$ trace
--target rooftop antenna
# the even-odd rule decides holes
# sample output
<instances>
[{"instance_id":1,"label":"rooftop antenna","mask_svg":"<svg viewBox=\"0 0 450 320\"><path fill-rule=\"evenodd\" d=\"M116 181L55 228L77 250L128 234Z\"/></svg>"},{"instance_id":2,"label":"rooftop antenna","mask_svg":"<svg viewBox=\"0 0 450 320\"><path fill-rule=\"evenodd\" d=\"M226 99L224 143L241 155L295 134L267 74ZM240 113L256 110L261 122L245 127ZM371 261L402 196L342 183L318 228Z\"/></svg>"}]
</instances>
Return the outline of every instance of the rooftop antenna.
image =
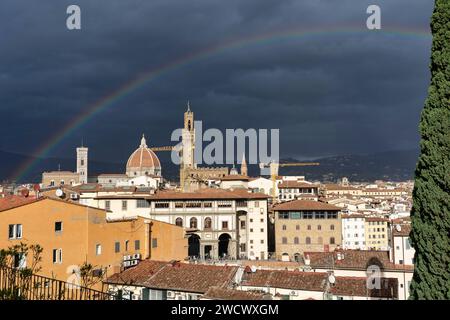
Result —
<instances>
[{"instance_id":1,"label":"rooftop antenna","mask_svg":"<svg viewBox=\"0 0 450 320\"><path fill-rule=\"evenodd\" d=\"M188 99L187 104L187 109L188 107L187 111L190 112L191 111L190 108L190 102Z\"/></svg>"},{"instance_id":2,"label":"rooftop antenna","mask_svg":"<svg viewBox=\"0 0 450 320\"><path fill-rule=\"evenodd\" d=\"M58 171L61 171L61 166L62 165L58 164Z\"/></svg>"}]
</instances>

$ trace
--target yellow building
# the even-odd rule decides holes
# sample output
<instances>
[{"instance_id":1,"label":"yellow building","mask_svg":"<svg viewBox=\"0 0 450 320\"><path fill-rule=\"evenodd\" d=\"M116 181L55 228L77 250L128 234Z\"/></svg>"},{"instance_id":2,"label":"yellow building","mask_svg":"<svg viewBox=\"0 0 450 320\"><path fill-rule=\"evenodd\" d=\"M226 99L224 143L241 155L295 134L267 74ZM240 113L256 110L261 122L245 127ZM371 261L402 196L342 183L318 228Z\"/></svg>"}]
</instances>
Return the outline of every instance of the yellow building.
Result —
<instances>
[{"instance_id":1,"label":"yellow building","mask_svg":"<svg viewBox=\"0 0 450 320\"><path fill-rule=\"evenodd\" d=\"M40 265L42 269L39 274L52 277L61 280L68 281L76 267L87 262L98 268L106 268L108 276L120 270L124 265L124 261L128 256L138 254L135 259L180 260L187 258L187 242L183 228L163 222L138 217L125 220L107 221L105 210L86 206L61 200L44 197L40 198L27 198L15 196L0 199L0 250L20 243L37 244L44 248Z\"/></svg>"},{"instance_id":2,"label":"yellow building","mask_svg":"<svg viewBox=\"0 0 450 320\"><path fill-rule=\"evenodd\" d=\"M382 250L389 250L388 224L388 219L376 217L367 217L365 220L365 240L367 249Z\"/></svg>"},{"instance_id":3,"label":"yellow building","mask_svg":"<svg viewBox=\"0 0 450 320\"><path fill-rule=\"evenodd\" d=\"M279 260L287 261L291 260L298 261L305 252L315 252L332 251L341 245L341 221L340 208L329 204L318 201L304 200L293 200L276 205L273 209L275 214L275 237L276 255Z\"/></svg>"}]
</instances>

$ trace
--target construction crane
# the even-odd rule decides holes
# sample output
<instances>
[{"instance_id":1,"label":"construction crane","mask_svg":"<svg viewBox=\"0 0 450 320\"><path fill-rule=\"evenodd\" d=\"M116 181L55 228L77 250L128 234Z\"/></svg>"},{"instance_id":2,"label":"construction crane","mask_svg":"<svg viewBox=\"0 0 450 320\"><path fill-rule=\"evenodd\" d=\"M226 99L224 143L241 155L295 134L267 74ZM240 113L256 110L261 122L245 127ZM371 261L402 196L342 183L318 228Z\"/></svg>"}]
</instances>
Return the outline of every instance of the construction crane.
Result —
<instances>
[{"instance_id":1,"label":"construction crane","mask_svg":"<svg viewBox=\"0 0 450 320\"><path fill-rule=\"evenodd\" d=\"M260 164L261 169L269 167L270 169L270 174L272 182L273 187L272 188L272 203L275 203L276 199L276 179L278 175L279 169L279 167L284 167L305 166L318 166L321 164L317 162L309 162L287 163L279 163L272 161L269 165L265 164Z\"/></svg>"}]
</instances>

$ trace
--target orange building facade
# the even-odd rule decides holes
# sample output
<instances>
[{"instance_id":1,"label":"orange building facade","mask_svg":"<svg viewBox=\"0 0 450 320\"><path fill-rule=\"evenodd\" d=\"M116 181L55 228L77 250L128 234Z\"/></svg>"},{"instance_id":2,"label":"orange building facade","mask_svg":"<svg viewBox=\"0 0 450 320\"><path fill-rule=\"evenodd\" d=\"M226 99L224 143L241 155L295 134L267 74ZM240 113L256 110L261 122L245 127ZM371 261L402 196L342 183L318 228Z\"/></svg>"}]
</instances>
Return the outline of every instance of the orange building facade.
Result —
<instances>
[{"instance_id":1,"label":"orange building facade","mask_svg":"<svg viewBox=\"0 0 450 320\"><path fill-rule=\"evenodd\" d=\"M188 255L187 251L188 247L184 229L171 224L139 217L123 220L107 221L105 210L77 204L70 202L43 197L39 199L20 200L15 203L7 203L8 199L1 199L0 208L0 249L5 249L18 243L39 244L43 249L41 267L39 274L69 282L74 270L85 262L92 264L96 268L106 269L106 276L112 275L123 267L124 257L132 255L138 255L139 259L172 260L184 260ZM24 263L32 263L25 260Z\"/></svg>"}]
</instances>

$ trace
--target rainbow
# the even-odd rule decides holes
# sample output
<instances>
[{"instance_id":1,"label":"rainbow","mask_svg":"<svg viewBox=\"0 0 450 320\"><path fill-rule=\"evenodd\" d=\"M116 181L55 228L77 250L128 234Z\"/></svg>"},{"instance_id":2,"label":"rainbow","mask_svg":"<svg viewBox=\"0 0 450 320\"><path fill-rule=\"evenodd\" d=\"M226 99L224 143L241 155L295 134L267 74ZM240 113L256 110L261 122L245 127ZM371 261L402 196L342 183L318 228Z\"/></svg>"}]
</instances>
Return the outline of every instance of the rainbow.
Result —
<instances>
[{"instance_id":1,"label":"rainbow","mask_svg":"<svg viewBox=\"0 0 450 320\"><path fill-rule=\"evenodd\" d=\"M381 35L389 35L407 37L431 39L431 34L429 30L419 30L396 28L384 29L377 31L370 31L366 29L351 27L329 27L325 29L311 29L307 30L301 29L290 29L230 40L217 45L213 46L194 52L188 54L163 65L140 74L111 93L101 98L86 108L59 130L37 148L30 159L21 165L11 174L10 179L19 181L29 174L29 173L39 161L48 156L53 148L60 144L63 140L106 109L110 108L118 101L126 97L139 89L152 82L178 70L183 67L190 65L211 57L233 50L260 45L261 46L269 45L277 41L297 40L312 37L336 34L341 35L365 35L376 32Z\"/></svg>"}]
</instances>

